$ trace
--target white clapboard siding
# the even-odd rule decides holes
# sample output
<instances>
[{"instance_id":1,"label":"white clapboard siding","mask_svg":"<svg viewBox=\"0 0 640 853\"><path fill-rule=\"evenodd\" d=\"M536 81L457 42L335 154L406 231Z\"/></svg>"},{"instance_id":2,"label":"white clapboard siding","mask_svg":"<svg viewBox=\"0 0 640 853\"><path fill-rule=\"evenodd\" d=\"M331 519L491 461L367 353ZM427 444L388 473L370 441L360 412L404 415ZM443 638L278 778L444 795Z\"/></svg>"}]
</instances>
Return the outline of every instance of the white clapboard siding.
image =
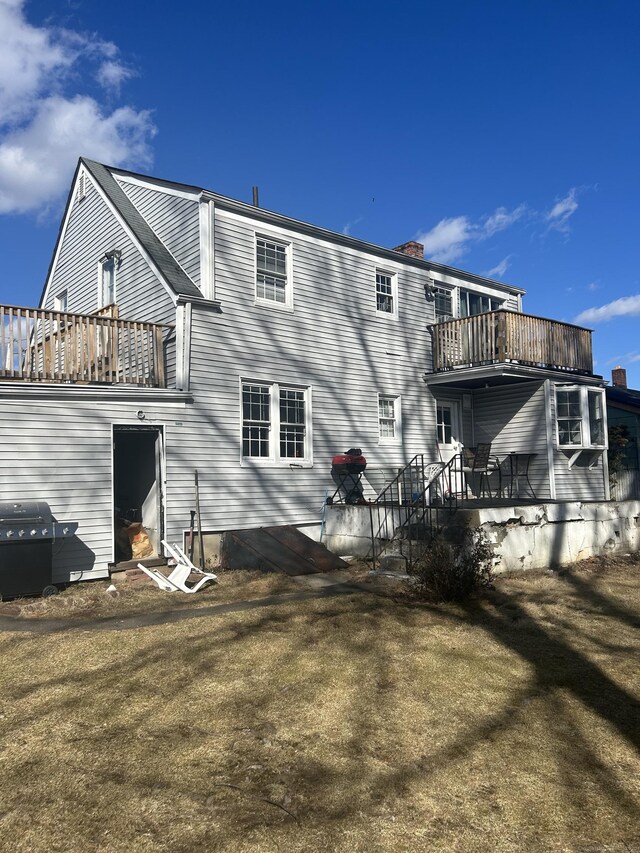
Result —
<instances>
[{"instance_id":1,"label":"white clapboard siding","mask_svg":"<svg viewBox=\"0 0 640 853\"><path fill-rule=\"evenodd\" d=\"M191 392L206 421L202 434L194 436L188 451L193 460L201 459L201 489L212 497L203 511L213 528L274 523L317 523L326 489L333 489L330 471L332 456L353 446L361 447L371 466L400 466L421 451L435 456L435 407L423 379L429 343L425 327L433 315L432 303L425 299L424 286L429 274L408 265L347 250L327 240L320 242L300 233L282 233L242 218L216 211L216 294L222 305L220 314L192 308ZM267 467L240 463L241 443L240 378L293 384L311 388L313 419L313 468ZM294 312L254 305L254 232L290 240L294 288ZM395 445L379 443L378 394L400 396L403 428L402 443ZM399 320L376 314L375 276L376 267L398 273Z\"/></svg>"},{"instance_id":2,"label":"white clapboard siding","mask_svg":"<svg viewBox=\"0 0 640 853\"><path fill-rule=\"evenodd\" d=\"M54 578L62 582L81 572L86 577L105 575L113 556L112 435L112 424L140 424L137 413L142 408L146 415L145 423L164 426L169 447L179 449L182 445L181 431L195 429L183 415L185 404L182 395L177 403L171 391L164 392L169 405L143 397L125 402L117 399L105 388L103 398L84 401L75 396L72 386L58 386L36 399L25 391L10 388L5 384L0 389L0 465L5 474L0 480L0 501L46 499L58 521L78 524L77 536L72 539L60 539L54 543ZM178 454L167 460L168 478L166 500L168 535L175 539L187 525L193 502L193 474L183 467ZM186 510L174 496L190 495L189 506Z\"/></svg>"},{"instance_id":3,"label":"white clapboard siding","mask_svg":"<svg viewBox=\"0 0 640 853\"><path fill-rule=\"evenodd\" d=\"M92 181L86 177L86 196L80 201L73 201L67 228L54 269L44 308L54 310L56 296L67 290L67 310L72 313L93 313L100 307L99 282L99 262L106 252L117 248L122 254L116 276L116 299L121 319L170 324L175 323L175 307L172 298L97 191ZM175 336L167 330L164 334L166 344L166 363L167 384L173 385L175 374Z\"/></svg>"},{"instance_id":4,"label":"white clapboard siding","mask_svg":"<svg viewBox=\"0 0 640 853\"><path fill-rule=\"evenodd\" d=\"M547 452L544 386L542 382L529 382L490 388L477 389L473 393L475 443L491 442L491 452L501 458L511 452L536 453L530 464L529 477L537 498L550 499L549 469ZM508 462L503 463L505 474L508 470ZM521 482L521 495L525 497L525 490Z\"/></svg>"},{"instance_id":5,"label":"white clapboard siding","mask_svg":"<svg viewBox=\"0 0 640 853\"><path fill-rule=\"evenodd\" d=\"M131 183L120 177L118 183L150 226L172 255L196 284L200 284L199 206L197 201L176 196L151 187Z\"/></svg>"}]
</instances>

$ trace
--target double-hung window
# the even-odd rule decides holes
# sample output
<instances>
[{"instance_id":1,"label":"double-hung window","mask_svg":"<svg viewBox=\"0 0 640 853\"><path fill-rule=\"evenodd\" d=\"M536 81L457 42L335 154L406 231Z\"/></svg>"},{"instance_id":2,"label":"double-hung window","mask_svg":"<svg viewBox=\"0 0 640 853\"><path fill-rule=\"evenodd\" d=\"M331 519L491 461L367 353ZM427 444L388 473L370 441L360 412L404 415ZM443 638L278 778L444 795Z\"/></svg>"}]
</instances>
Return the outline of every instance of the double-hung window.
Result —
<instances>
[{"instance_id":1,"label":"double-hung window","mask_svg":"<svg viewBox=\"0 0 640 853\"><path fill-rule=\"evenodd\" d=\"M566 449L602 449L606 447L604 408L604 390L582 387L568 386L566 387L556 387L556 419L558 448Z\"/></svg>"},{"instance_id":2,"label":"double-hung window","mask_svg":"<svg viewBox=\"0 0 640 853\"><path fill-rule=\"evenodd\" d=\"M436 285L431 289L434 297L434 305L436 322L443 322L453 318L453 306L452 293L451 289Z\"/></svg>"},{"instance_id":3,"label":"double-hung window","mask_svg":"<svg viewBox=\"0 0 640 853\"><path fill-rule=\"evenodd\" d=\"M290 248L289 244L264 237L256 237L256 302L260 304L268 304L288 308L292 308L292 293L290 269Z\"/></svg>"},{"instance_id":4,"label":"double-hung window","mask_svg":"<svg viewBox=\"0 0 640 853\"><path fill-rule=\"evenodd\" d=\"M388 396L378 395L378 409L379 431L380 443L399 443L401 440L401 421L400 398L396 396Z\"/></svg>"},{"instance_id":5,"label":"double-hung window","mask_svg":"<svg viewBox=\"0 0 640 853\"><path fill-rule=\"evenodd\" d=\"M380 270L376 270L376 309L379 314L393 317L397 317L397 278L395 274Z\"/></svg>"},{"instance_id":6,"label":"double-hung window","mask_svg":"<svg viewBox=\"0 0 640 853\"><path fill-rule=\"evenodd\" d=\"M310 389L275 383L246 382L242 383L242 458L246 460L288 464L311 462L310 418Z\"/></svg>"}]
</instances>

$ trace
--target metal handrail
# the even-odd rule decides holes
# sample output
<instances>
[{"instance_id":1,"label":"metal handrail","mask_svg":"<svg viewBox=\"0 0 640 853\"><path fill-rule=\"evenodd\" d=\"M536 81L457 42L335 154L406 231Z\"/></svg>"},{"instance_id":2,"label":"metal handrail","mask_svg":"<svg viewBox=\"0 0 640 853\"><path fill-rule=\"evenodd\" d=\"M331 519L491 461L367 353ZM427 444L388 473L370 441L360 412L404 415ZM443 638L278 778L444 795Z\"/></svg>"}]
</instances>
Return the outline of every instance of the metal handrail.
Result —
<instances>
[{"instance_id":1,"label":"metal handrail","mask_svg":"<svg viewBox=\"0 0 640 853\"><path fill-rule=\"evenodd\" d=\"M408 554L403 554L409 567L414 563L413 538L417 533L422 540L431 540L442 528L443 513L449 516L458 509L459 490L452 487L459 478L462 484L462 456L456 453L447 463L441 462L442 468L435 477L425 477L425 470L433 463L425 461L425 454L416 454L370 504L371 544L371 558L376 566L377 541L393 542L407 534Z\"/></svg>"}]
</instances>

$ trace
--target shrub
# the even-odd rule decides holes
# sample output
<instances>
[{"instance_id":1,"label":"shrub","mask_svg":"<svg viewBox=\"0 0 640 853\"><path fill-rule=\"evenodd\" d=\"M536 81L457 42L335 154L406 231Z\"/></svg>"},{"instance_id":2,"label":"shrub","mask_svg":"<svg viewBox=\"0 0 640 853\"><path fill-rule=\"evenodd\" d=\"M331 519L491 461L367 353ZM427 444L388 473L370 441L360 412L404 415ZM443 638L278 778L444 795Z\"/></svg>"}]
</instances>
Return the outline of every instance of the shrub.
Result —
<instances>
[{"instance_id":1,"label":"shrub","mask_svg":"<svg viewBox=\"0 0 640 853\"><path fill-rule=\"evenodd\" d=\"M474 530L465 530L458 542L453 543L438 536L428 545L410 570L413 591L418 597L435 602L449 601L460 602L465 600L479 589L491 586L493 579L493 554L490 546L482 534Z\"/></svg>"}]
</instances>

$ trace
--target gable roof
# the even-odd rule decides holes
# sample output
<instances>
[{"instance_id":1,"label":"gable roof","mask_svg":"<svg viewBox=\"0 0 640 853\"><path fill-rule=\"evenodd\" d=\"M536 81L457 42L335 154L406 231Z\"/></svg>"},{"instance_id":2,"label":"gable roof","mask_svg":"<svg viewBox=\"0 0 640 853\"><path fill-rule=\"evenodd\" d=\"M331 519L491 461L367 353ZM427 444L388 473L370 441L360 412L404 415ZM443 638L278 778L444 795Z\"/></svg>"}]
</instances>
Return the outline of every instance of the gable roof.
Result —
<instances>
[{"instance_id":1,"label":"gable roof","mask_svg":"<svg viewBox=\"0 0 640 853\"><path fill-rule=\"evenodd\" d=\"M117 182L108 168L101 164L85 158L80 158L80 161L101 189L157 268L175 294L181 296L202 297L202 293L151 228Z\"/></svg>"},{"instance_id":2,"label":"gable roof","mask_svg":"<svg viewBox=\"0 0 640 853\"><path fill-rule=\"evenodd\" d=\"M423 268L431 274L449 274L516 295L523 295L526 291L522 288L430 260L409 255L356 238L306 223L284 215L215 193L204 188L154 177L108 166L81 156L77 166L40 301L44 300L64 230L64 226L72 201L73 191L79 170L83 165L115 211L117 215L152 262L167 287L178 297L202 299L203 294L149 225L122 188L116 177L131 178L162 188L186 193L190 196L206 198L228 209L274 224L293 228L315 236L320 236L361 251L367 251L394 261Z\"/></svg>"},{"instance_id":3,"label":"gable roof","mask_svg":"<svg viewBox=\"0 0 640 853\"><path fill-rule=\"evenodd\" d=\"M451 275L512 294L521 295L527 293L523 288L492 279L475 273L446 265L427 259L404 254L396 250L381 246L315 225L245 202L225 196L202 187L168 180L114 167L100 166L109 175L118 189L128 199L113 176L136 179L162 189L181 191L211 200L217 205L234 212L280 226L294 229L313 236L319 236L360 251L366 251L393 261L424 269L430 273ZM93 162L80 158L85 163Z\"/></svg>"}]
</instances>

